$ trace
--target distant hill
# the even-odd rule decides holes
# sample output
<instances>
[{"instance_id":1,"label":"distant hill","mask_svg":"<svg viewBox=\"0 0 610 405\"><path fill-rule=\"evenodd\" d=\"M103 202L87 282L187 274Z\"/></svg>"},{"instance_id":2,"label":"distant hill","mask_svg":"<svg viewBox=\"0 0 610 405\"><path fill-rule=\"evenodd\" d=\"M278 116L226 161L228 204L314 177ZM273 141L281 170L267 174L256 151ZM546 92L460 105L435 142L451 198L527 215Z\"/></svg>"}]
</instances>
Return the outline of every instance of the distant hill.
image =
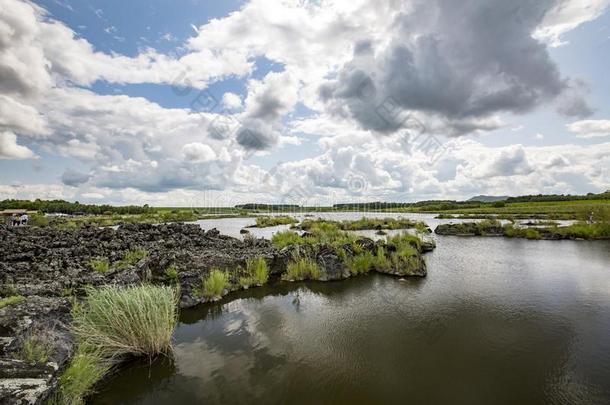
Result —
<instances>
[{"instance_id":1,"label":"distant hill","mask_svg":"<svg viewBox=\"0 0 610 405\"><path fill-rule=\"evenodd\" d=\"M471 198L466 201L471 202L490 202L503 201L508 199L510 197L506 196L492 196L480 195Z\"/></svg>"}]
</instances>

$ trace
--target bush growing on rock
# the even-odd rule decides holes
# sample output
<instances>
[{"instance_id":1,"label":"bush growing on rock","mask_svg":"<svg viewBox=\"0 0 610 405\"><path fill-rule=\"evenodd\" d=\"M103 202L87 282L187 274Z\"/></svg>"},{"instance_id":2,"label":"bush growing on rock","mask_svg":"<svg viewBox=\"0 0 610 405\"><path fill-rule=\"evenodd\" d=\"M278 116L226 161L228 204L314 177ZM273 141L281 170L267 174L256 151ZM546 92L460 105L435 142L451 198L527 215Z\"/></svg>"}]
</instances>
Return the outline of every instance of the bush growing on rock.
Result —
<instances>
[{"instance_id":1,"label":"bush growing on rock","mask_svg":"<svg viewBox=\"0 0 610 405\"><path fill-rule=\"evenodd\" d=\"M229 278L227 273L216 268L215 268L210 271L207 277L203 278L203 295L208 298L220 298L223 292L229 285Z\"/></svg>"}]
</instances>

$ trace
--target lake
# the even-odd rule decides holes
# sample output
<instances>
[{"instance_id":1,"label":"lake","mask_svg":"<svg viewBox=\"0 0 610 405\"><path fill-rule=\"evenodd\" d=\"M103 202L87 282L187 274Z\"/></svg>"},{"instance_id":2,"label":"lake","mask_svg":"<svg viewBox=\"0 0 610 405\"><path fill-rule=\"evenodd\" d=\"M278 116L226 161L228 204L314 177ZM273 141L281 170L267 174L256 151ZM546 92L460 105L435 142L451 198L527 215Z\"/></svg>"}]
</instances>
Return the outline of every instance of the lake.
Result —
<instances>
[{"instance_id":1,"label":"lake","mask_svg":"<svg viewBox=\"0 0 610 405\"><path fill-rule=\"evenodd\" d=\"M174 358L131 363L101 384L91 404L160 404L327 403L551 404L610 404L610 241L534 241L519 239L436 236L437 250L427 254L428 277L401 281L393 277L372 274L337 282L279 283L230 295L219 303L182 311L175 335ZM250 217L200 221L205 230L213 227L238 237L240 228L254 222ZM425 220L433 229L440 221L428 216L402 215ZM275 229L251 229L255 234L269 237ZM332 214L332 219L352 219L349 214Z\"/></svg>"}]
</instances>

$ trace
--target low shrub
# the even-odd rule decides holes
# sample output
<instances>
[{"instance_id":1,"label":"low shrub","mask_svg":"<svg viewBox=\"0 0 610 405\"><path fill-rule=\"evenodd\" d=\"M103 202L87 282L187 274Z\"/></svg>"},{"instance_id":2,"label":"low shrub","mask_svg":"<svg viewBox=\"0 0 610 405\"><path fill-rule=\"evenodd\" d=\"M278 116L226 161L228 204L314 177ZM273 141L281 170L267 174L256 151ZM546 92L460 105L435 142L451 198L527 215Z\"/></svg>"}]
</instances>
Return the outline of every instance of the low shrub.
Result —
<instances>
[{"instance_id":1,"label":"low shrub","mask_svg":"<svg viewBox=\"0 0 610 405\"><path fill-rule=\"evenodd\" d=\"M0 299L0 309L1 309L10 305L14 305L19 303L25 300L25 297L24 297L20 295L14 295L4 298Z\"/></svg>"},{"instance_id":2,"label":"low shrub","mask_svg":"<svg viewBox=\"0 0 610 405\"><path fill-rule=\"evenodd\" d=\"M210 273L203 279L202 286L203 295L208 298L220 298L225 288L229 286L229 278L227 273L215 268L210 271Z\"/></svg>"},{"instance_id":3,"label":"low shrub","mask_svg":"<svg viewBox=\"0 0 610 405\"><path fill-rule=\"evenodd\" d=\"M33 214L28 222L28 225L32 226L45 227L49 226L49 219L43 215L38 214Z\"/></svg>"}]
</instances>

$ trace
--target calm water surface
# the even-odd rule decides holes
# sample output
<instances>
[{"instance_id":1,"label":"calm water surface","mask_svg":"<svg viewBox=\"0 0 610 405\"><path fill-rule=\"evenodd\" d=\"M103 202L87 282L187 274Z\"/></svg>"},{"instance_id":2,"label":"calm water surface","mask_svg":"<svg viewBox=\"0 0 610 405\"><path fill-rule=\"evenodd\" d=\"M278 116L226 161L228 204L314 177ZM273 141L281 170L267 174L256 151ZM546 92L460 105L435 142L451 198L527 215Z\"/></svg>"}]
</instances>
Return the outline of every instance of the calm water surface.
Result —
<instances>
[{"instance_id":1,"label":"calm water surface","mask_svg":"<svg viewBox=\"0 0 610 405\"><path fill-rule=\"evenodd\" d=\"M92 404L236 404L258 402L262 404L369 403L515 404L610 404L610 242L537 241L497 238L464 238L447 236L437 238L438 249L426 255L429 277L401 282L389 276L370 275L332 283L283 283L239 293L220 303L183 311L175 335L175 358L132 364L101 385Z\"/></svg>"}]
</instances>

